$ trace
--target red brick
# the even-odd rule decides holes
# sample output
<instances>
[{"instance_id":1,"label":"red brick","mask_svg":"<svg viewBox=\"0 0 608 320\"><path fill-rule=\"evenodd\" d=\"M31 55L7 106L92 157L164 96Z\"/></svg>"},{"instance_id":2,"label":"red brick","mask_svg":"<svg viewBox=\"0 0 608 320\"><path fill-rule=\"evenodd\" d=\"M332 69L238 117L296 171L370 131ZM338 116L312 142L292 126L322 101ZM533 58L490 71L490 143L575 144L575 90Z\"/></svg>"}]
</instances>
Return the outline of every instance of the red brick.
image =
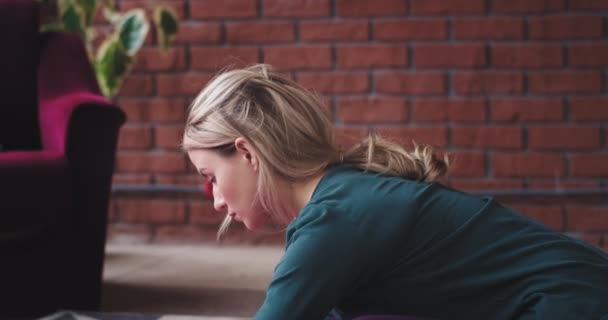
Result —
<instances>
[{"instance_id":1,"label":"red brick","mask_svg":"<svg viewBox=\"0 0 608 320\"><path fill-rule=\"evenodd\" d=\"M190 17L196 19L223 18L232 18L255 17L257 16L257 0L225 0L221 1L213 0L195 0L193 1L189 1L190 7Z\"/></svg>"},{"instance_id":2,"label":"red brick","mask_svg":"<svg viewBox=\"0 0 608 320\"><path fill-rule=\"evenodd\" d=\"M338 126L336 129L336 141L337 145L344 147L349 147L359 142L366 137L368 133L368 129L364 126L352 126L346 127L342 126Z\"/></svg>"},{"instance_id":3,"label":"red brick","mask_svg":"<svg viewBox=\"0 0 608 320\"><path fill-rule=\"evenodd\" d=\"M482 177L485 175L486 167L485 154L482 152L456 151L458 152L450 152L449 156L450 158L450 168L449 175L452 177Z\"/></svg>"},{"instance_id":4,"label":"red brick","mask_svg":"<svg viewBox=\"0 0 608 320\"><path fill-rule=\"evenodd\" d=\"M481 44L418 44L413 48L414 60L414 66L419 67L479 67L486 65L485 50L485 45Z\"/></svg>"},{"instance_id":5,"label":"red brick","mask_svg":"<svg viewBox=\"0 0 608 320\"><path fill-rule=\"evenodd\" d=\"M92 25L97 25L108 24L108 23L103 13L103 10L102 10L98 8L93 16L92 21ZM42 19L47 18L45 17L41 17Z\"/></svg>"},{"instance_id":6,"label":"red brick","mask_svg":"<svg viewBox=\"0 0 608 320\"><path fill-rule=\"evenodd\" d=\"M174 40L176 44L186 44L209 43L218 43L220 40L220 23L216 22L206 22L180 21L179 28Z\"/></svg>"},{"instance_id":7,"label":"red brick","mask_svg":"<svg viewBox=\"0 0 608 320\"><path fill-rule=\"evenodd\" d=\"M336 0L337 15L342 16L398 16L406 13L406 8L405 1L399 0L377 0L373 1L365 0Z\"/></svg>"},{"instance_id":8,"label":"red brick","mask_svg":"<svg viewBox=\"0 0 608 320\"><path fill-rule=\"evenodd\" d=\"M121 0L116 2L121 12L126 12L126 11L138 8L144 8L147 16L150 20L153 16L153 11L156 7L160 5L171 8L173 10L180 20L183 20L185 16L185 0L167 0L159 1L137 0Z\"/></svg>"},{"instance_id":9,"label":"red brick","mask_svg":"<svg viewBox=\"0 0 608 320\"><path fill-rule=\"evenodd\" d=\"M408 17L395 20L374 20L374 39L379 40L443 40L447 39L447 22L445 19L433 18L415 18L413 19Z\"/></svg>"},{"instance_id":10,"label":"red brick","mask_svg":"<svg viewBox=\"0 0 608 320\"><path fill-rule=\"evenodd\" d=\"M332 63L331 50L328 45L313 45L291 46L284 45L282 46L269 46L264 49L264 62L283 70L294 69L326 69L331 67Z\"/></svg>"},{"instance_id":11,"label":"red brick","mask_svg":"<svg viewBox=\"0 0 608 320\"><path fill-rule=\"evenodd\" d=\"M524 23L522 18L503 17L477 18L468 17L466 18L456 18L452 23L452 30L454 39L479 40L477 39L490 40L519 40L523 39L524 33L523 29Z\"/></svg>"},{"instance_id":12,"label":"red brick","mask_svg":"<svg viewBox=\"0 0 608 320\"><path fill-rule=\"evenodd\" d=\"M260 58L259 49L254 46L194 46L190 48L191 69L196 70L209 70L216 71L222 68L235 65L242 66L260 62Z\"/></svg>"},{"instance_id":13,"label":"red brick","mask_svg":"<svg viewBox=\"0 0 608 320\"><path fill-rule=\"evenodd\" d=\"M402 122L407 120L407 104L405 98L395 97L345 97L339 99L337 105L337 120L347 122Z\"/></svg>"},{"instance_id":14,"label":"red brick","mask_svg":"<svg viewBox=\"0 0 608 320\"><path fill-rule=\"evenodd\" d=\"M574 40L589 39L594 39L601 38L603 33L603 24L602 17L598 16L545 16L541 17L530 17L528 23L529 39L563 40L570 39Z\"/></svg>"},{"instance_id":15,"label":"red brick","mask_svg":"<svg viewBox=\"0 0 608 320\"><path fill-rule=\"evenodd\" d=\"M368 92L370 87L368 74L364 72L303 72L298 74L298 83L307 88L323 93L359 93Z\"/></svg>"},{"instance_id":16,"label":"red brick","mask_svg":"<svg viewBox=\"0 0 608 320\"><path fill-rule=\"evenodd\" d=\"M152 144L152 140L151 127L147 125L129 125L131 124L123 126L120 130L118 144L118 149L145 149L150 148Z\"/></svg>"},{"instance_id":17,"label":"red brick","mask_svg":"<svg viewBox=\"0 0 608 320\"><path fill-rule=\"evenodd\" d=\"M158 95L167 96L190 95L198 94L202 90L204 86L213 76L212 74L198 73L184 73L180 74L159 74L157 77Z\"/></svg>"},{"instance_id":18,"label":"red brick","mask_svg":"<svg viewBox=\"0 0 608 320\"><path fill-rule=\"evenodd\" d=\"M427 94L444 94L446 91L446 84L444 74L441 72L397 72L390 71L386 72L379 72L375 73L375 86L377 91L381 93L393 93L418 94L422 95Z\"/></svg>"},{"instance_id":19,"label":"red brick","mask_svg":"<svg viewBox=\"0 0 608 320\"><path fill-rule=\"evenodd\" d=\"M420 98L413 101L412 109L412 121L417 122L438 121L443 122L447 121L464 122L481 122L485 121L485 103L484 99L441 98Z\"/></svg>"},{"instance_id":20,"label":"red brick","mask_svg":"<svg viewBox=\"0 0 608 320\"><path fill-rule=\"evenodd\" d=\"M490 120L495 121L520 122L521 121L561 121L565 118L562 98L492 98L490 104Z\"/></svg>"},{"instance_id":21,"label":"red brick","mask_svg":"<svg viewBox=\"0 0 608 320\"><path fill-rule=\"evenodd\" d=\"M144 106L144 102L142 102L147 100L145 99L131 98L125 98L119 97L117 100L117 104L126 115L127 121L130 123L143 121L147 120L147 115L146 110L147 110Z\"/></svg>"},{"instance_id":22,"label":"red brick","mask_svg":"<svg viewBox=\"0 0 608 320\"><path fill-rule=\"evenodd\" d=\"M608 120L608 98L604 97L570 97L570 116L572 120L583 121L604 121Z\"/></svg>"},{"instance_id":23,"label":"red brick","mask_svg":"<svg viewBox=\"0 0 608 320\"><path fill-rule=\"evenodd\" d=\"M485 71L474 72L470 71L454 72L452 80L455 91L459 94L471 94L494 93L506 93L515 94L523 92L523 75L519 72L507 72Z\"/></svg>"},{"instance_id":24,"label":"red brick","mask_svg":"<svg viewBox=\"0 0 608 320\"><path fill-rule=\"evenodd\" d=\"M566 207L568 225L567 226L569 230L580 231L604 231L608 229L608 207L584 205L570 205Z\"/></svg>"},{"instance_id":25,"label":"red brick","mask_svg":"<svg viewBox=\"0 0 608 320\"><path fill-rule=\"evenodd\" d=\"M157 122L166 122L183 121L185 118L185 108L186 104L183 98L120 98L118 104L126 113L128 122L152 121Z\"/></svg>"},{"instance_id":26,"label":"red brick","mask_svg":"<svg viewBox=\"0 0 608 320\"><path fill-rule=\"evenodd\" d=\"M134 185L148 184L152 183L152 178L150 174L142 174L122 173L114 173L112 179L112 185L121 184L126 184L131 185L136 184Z\"/></svg>"},{"instance_id":27,"label":"red brick","mask_svg":"<svg viewBox=\"0 0 608 320\"><path fill-rule=\"evenodd\" d=\"M495 126L493 127L453 127L451 130L452 144L456 146L484 148L496 148L517 149L522 147L522 128L514 126L502 127Z\"/></svg>"},{"instance_id":28,"label":"red brick","mask_svg":"<svg viewBox=\"0 0 608 320\"><path fill-rule=\"evenodd\" d=\"M523 183L521 179L510 178L508 179L498 179L494 178L488 179L455 178L454 178L450 178L449 185L454 188L473 192L482 192L486 193L490 191L497 190L508 190L519 189L523 188Z\"/></svg>"},{"instance_id":29,"label":"red brick","mask_svg":"<svg viewBox=\"0 0 608 320\"><path fill-rule=\"evenodd\" d=\"M581 10L603 10L608 9L608 1L604 0L576 0L574 1L570 1L569 5L570 9Z\"/></svg>"},{"instance_id":30,"label":"red brick","mask_svg":"<svg viewBox=\"0 0 608 320\"><path fill-rule=\"evenodd\" d=\"M502 68L526 68L561 67L563 64L562 46L557 44L498 44L492 47L491 56L492 63L495 67Z\"/></svg>"},{"instance_id":31,"label":"red brick","mask_svg":"<svg viewBox=\"0 0 608 320\"><path fill-rule=\"evenodd\" d=\"M154 129L154 142L155 146L159 148L174 149L179 150L181 142L182 142L184 125L180 124L181 125L156 125Z\"/></svg>"},{"instance_id":32,"label":"red brick","mask_svg":"<svg viewBox=\"0 0 608 320\"><path fill-rule=\"evenodd\" d=\"M601 92L601 75L599 71L548 71L546 72L531 72L528 74L529 90L532 93L597 93Z\"/></svg>"},{"instance_id":33,"label":"red brick","mask_svg":"<svg viewBox=\"0 0 608 320\"><path fill-rule=\"evenodd\" d=\"M163 184L183 186L195 186L200 187L202 179L198 173L189 173L185 174L154 174L154 180L156 184ZM189 161L189 167L193 167ZM196 169L191 170L195 171Z\"/></svg>"},{"instance_id":34,"label":"red brick","mask_svg":"<svg viewBox=\"0 0 608 320\"><path fill-rule=\"evenodd\" d=\"M330 12L330 0L292 0L288 1L278 0L262 0L263 15L269 17L316 17L329 16Z\"/></svg>"},{"instance_id":35,"label":"red brick","mask_svg":"<svg viewBox=\"0 0 608 320\"><path fill-rule=\"evenodd\" d=\"M183 201L179 200L144 199L143 199L122 199L116 201L121 222L127 222L157 224L168 223L180 223L185 221L185 205Z\"/></svg>"},{"instance_id":36,"label":"red brick","mask_svg":"<svg viewBox=\"0 0 608 320\"><path fill-rule=\"evenodd\" d=\"M543 126L541 127L528 127L528 147L536 149L563 149L567 150L578 149L596 149L600 147L600 127L579 127L569 126L549 127Z\"/></svg>"},{"instance_id":37,"label":"red brick","mask_svg":"<svg viewBox=\"0 0 608 320\"><path fill-rule=\"evenodd\" d=\"M186 65L185 58L185 52L183 47L174 47L165 52L157 48L141 48L135 59L135 62L133 66L133 71L177 71L184 70Z\"/></svg>"},{"instance_id":38,"label":"red brick","mask_svg":"<svg viewBox=\"0 0 608 320\"><path fill-rule=\"evenodd\" d=\"M608 153L588 153L586 154L572 154L570 160L570 175L577 177L608 177Z\"/></svg>"},{"instance_id":39,"label":"red brick","mask_svg":"<svg viewBox=\"0 0 608 320\"><path fill-rule=\"evenodd\" d=\"M486 9L484 0L452 0L448 1L444 0L410 0L410 13L413 15L430 15L434 14L439 15L462 14L484 14Z\"/></svg>"},{"instance_id":40,"label":"red brick","mask_svg":"<svg viewBox=\"0 0 608 320\"><path fill-rule=\"evenodd\" d=\"M517 13L521 14L528 13L543 13L543 14L562 11L565 9L565 0L536 0L532 1L528 0L493 0L491 7L493 12L498 13Z\"/></svg>"},{"instance_id":41,"label":"red brick","mask_svg":"<svg viewBox=\"0 0 608 320\"><path fill-rule=\"evenodd\" d=\"M369 23L365 20L346 20L336 21L329 20L325 21L301 21L299 29L301 39L307 41L328 41L367 40L369 35Z\"/></svg>"},{"instance_id":42,"label":"red brick","mask_svg":"<svg viewBox=\"0 0 608 320\"><path fill-rule=\"evenodd\" d=\"M382 136L406 146L412 146L414 142L418 144L425 144L437 147L443 147L447 145L447 128L444 126L422 127L414 127L410 126L406 127L392 127L384 126L377 129L378 134Z\"/></svg>"},{"instance_id":43,"label":"red brick","mask_svg":"<svg viewBox=\"0 0 608 320\"><path fill-rule=\"evenodd\" d=\"M93 52L97 52L103 42L113 33L114 29L109 23L104 21L104 23L97 25L95 25L95 32L93 35L92 42L92 46Z\"/></svg>"},{"instance_id":44,"label":"red brick","mask_svg":"<svg viewBox=\"0 0 608 320\"><path fill-rule=\"evenodd\" d=\"M218 225L224 219L224 215L214 210L213 201L198 201L196 202L191 202L188 207L190 215L190 223L197 225Z\"/></svg>"},{"instance_id":45,"label":"red brick","mask_svg":"<svg viewBox=\"0 0 608 320\"><path fill-rule=\"evenodd\" d=\"M528 152L526 153L494 153L491 158L492 168L492 172L495 177L560 177L565 174L564 155L556 153L538 153Z\"/></svg>"},{"instance_id":46,"label":"red brick","mask_svg":"<svg viewBox=\"0 0 608 320\"><path fill-rule=\"evenodd\" d=\"M129 74L125 79L119 91L118 92L118 96L124 97L129 96L148 96L152 95L154 90L153 85L153 80L151 75L145 75Z\"/></svg>"},{"instance_id":47,"label":"red brick","mask_svg":"<svg viewBox=\"0 0 608 320\"><path fill-rule=\"evenodd\" d=\"M363 68L378 67L401 66L407 66L408 62L408 58L407 47L404 45L382 44L377 44L373 45L341 45L337 47L337 65L342 68Z\"/></svg>"},{"instance_id":48,"label":"red brick","mask_svg":"<svg viewBox=\"0 0 608 320\"><path fill-rule=\"evenodd\" d=\"M544 178L534 178L528 180L528 189L537 189L552 190L559 191L567 189L594 189L600 187L600 182L597 180L566 179Z\"/></svg>"},{"instance_id":49,"label":"red brick","mask_svg":"<svg viewBox=\"0 0 608 320\"><path fill-rule=\"evenodd\" d=\"M608 43L588 43L586 44L573 44L569 47L568 56L569 64L573 66L596 67L604 66L608 66Z\"/></svg>"},{"instance_id":50,"label":"red brick","mask_svg":"<svg viewBox=\"0 0 608 320\"><path fill-rule=\"evenodd\" d=\"M185 172L186 168L186 155L180 152L124 152L124 151L117 154L116 168L117 172L147 173L147 172L170 173L178 173Z\"/></svg>"},{"instance_id":51,"label":"red brick","mask_svg":"<svg viewBox=\"0 0 608 320\"><path fill-rule=\"evenodd\" d=\"M555 205L550 206L546 205L527 205L516 204L511 206L516 210L554 229L554 230L563 231L565 226L565 222L564 218L565 216L563 208L561 206Z\"/></svg>"},{"instance_id":52,"label":"red brick","mask_svg":"<svg viewBox=\"0 0 608 320\"><path fill-rule=\"evenodd\" d=\"M233 43L247 43L270 42L282 42L293 41L295 38L295 31L294 24L290 22L234 22L226 24L226 37L228 42Z\"/></svg>"}]
</instances>

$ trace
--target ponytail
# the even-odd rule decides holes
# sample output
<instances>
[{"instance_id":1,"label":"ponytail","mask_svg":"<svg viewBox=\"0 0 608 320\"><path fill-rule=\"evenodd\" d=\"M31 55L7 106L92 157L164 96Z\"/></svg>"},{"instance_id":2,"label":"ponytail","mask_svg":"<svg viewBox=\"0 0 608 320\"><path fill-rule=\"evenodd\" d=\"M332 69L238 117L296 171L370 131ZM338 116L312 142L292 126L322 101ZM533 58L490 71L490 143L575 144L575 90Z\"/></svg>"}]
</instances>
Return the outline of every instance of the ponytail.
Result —
<instances>
[{"instance_id":1,"label":"ponytail","mask_svg":"<svg viewBox=\"0 0 608 320\"><path fill-rule=\"evenodd\" d=\"M376 172L383 174L429 183L436 181L443 177L448 172L449 162L447 155L442 159L438 157L431 146L414 144L414 150L408 151L399 144L392 142L374 134L373 133L360 143L353 146L340 155L340 162L351 165L362 170Z\"/></svg>"}]
</instances>

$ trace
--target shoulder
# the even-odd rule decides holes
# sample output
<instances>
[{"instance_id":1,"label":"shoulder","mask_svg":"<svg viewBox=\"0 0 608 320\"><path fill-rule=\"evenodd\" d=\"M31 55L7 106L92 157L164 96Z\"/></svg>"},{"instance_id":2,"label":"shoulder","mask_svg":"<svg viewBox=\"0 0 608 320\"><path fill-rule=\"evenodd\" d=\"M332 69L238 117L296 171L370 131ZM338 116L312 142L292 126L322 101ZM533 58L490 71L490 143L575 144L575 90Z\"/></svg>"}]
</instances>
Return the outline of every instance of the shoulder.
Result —
<instances>
[{"instance_id":1,"label":"shoulder","mask_svg":"<svg viewBox=\"0 0 608 320\"><path fill-rule=\"evenodd\" d=\"M346 213L353 218L362 218L357 214L372 214L376 212L393 212L413 209L423 193L428 192L435 192L434 186L427 184L398 177L384 175L376 172L366 172L351 166L342 166L331 168L321 180L311 198L309 204L315 205L307 209L317 211L323 208L332 212Z\"/></svg>"}]
</instances>

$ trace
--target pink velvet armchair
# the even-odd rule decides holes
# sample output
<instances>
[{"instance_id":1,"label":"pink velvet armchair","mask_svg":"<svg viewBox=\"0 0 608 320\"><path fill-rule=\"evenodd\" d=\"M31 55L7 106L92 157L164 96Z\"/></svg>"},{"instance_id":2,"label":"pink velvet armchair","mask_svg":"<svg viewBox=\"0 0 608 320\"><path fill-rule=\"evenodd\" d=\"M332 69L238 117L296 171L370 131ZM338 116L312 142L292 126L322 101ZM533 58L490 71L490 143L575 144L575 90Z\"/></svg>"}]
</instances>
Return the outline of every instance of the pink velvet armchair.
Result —
<instances>
[{"instance_id":1,"label":"pink velvet armchair","mask_svg":"<svg viewBox=\"0 0 608 320\"><path fill-rule=\"evenodd\" d=\"M77 35L64 33L40 34L38 28L38 3L34 0L0 0L0 32L3 45L0 51L0 182L0 293L0 318L34 317L60 309L94 310L99 307L109 198L118 132L125 119L124 113L101 95L82 42Z\"/></svg>"}]
</instances>

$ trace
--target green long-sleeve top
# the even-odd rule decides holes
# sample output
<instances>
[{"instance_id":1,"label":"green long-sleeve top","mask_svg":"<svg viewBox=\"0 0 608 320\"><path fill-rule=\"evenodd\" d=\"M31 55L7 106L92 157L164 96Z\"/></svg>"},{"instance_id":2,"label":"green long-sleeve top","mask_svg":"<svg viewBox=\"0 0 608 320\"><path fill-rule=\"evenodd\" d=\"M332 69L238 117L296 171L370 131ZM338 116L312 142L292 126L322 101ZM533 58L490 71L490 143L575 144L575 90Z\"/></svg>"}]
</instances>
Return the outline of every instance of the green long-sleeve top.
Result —
<instances>
[{"instance_id":1,"label":"green long-sleeve top","mask_svg":"<svg viewBox=\"0 0 608 320\"><path fill-rule=\"evenodd\" d=\"M256 315L256 319L305 320L323 319L334 307L348 315L377 314L415 315L435 319L535 319L608 319L608 256L600 250L551 229L488 198L478 197L447 188L437 183L428 184L361 171L348 166L337 166L330 169L318 184L309 202L288 227L285 253L275 269L264 303Z\"/></svg>"}]
</instances>

